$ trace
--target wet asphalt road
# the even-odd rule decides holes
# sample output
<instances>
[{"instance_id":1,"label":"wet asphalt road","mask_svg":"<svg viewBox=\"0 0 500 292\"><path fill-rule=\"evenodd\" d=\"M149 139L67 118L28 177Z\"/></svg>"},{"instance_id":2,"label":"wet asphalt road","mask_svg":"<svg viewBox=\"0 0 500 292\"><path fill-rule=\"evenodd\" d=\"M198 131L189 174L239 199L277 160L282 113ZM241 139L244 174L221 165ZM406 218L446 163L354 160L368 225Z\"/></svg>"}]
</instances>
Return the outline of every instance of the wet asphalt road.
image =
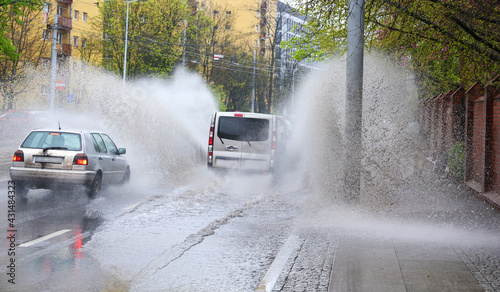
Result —
<instances>
[{"instance_id":1,"label":"wet asphalt road","mask_svg":"<svg viewBox=\"0 0 500 292\"><path fill-rule=\"evenodd\" d=\"M2 247L0 253L0 273L1 291L17 291L22 284L23 289L42 290L54 291L59 283L63 284L67 281L79 281L86 283L105 281L110 281L103 278L104 272L100 270L98 262L82 252L82 248L91 238L96 229L108 218L116 216L133 208L141 200L133 195L133 191L111 187L103 192L105 199L99 198L91 202L86 197L80 190L64 191L53 192L48 190L30 190L27 202L17 202L11 209L7 195L7 181L0 181L0 188L5 194L0 197L0 217L4 227L2 237L6 236L14 239L2 240ZM14 210L15 220L9 220L7 214L9 209ZM8 223L15 224L12 229ZM14 266L10 264L14 260ZM8 263L11 267L4 264Z\"/></svg>"}]
</instances>

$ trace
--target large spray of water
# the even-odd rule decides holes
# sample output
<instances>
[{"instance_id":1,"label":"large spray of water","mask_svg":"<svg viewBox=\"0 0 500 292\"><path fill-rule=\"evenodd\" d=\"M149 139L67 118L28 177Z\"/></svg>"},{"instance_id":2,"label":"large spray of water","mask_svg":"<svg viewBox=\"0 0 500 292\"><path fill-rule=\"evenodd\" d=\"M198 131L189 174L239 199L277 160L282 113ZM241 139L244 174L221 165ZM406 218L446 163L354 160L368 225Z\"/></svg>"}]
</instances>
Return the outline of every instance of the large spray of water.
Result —
<instances>
[{"instance_id":1,"label":"large spray of water","mask_svg":"<svg viewBox=\"0 0 500 292\"><path fill-rule=\"evenodd\" d=\"M345 59L332 60L319 70L310 74L300 87L294 106L294 135L289 147L295 171L285 183L293 184L299 181L302 194L307 194L308 199L304 205L304 217L300 219L299 225L309 228L327 227L371 237L395 237L400 239L479 244L494 244L498 239L498 217L493 210L486 207L465 189L433 175L429 163L425 161L426 153L426 142L415 120L417 101L416 91L410 71L381 54L371 53L365 55L363 99L363 149L360 203L355 205L345 203L343 191L344 184L343 177L348 168L344 162L343 140L345 119ZM423 171L423 166L427 163L427 171Z\"/></svg>"},{"instance_id":2,"label":"large spray of water","mask_svg":"<svg viewBox=\"0 0 500 292\"><path fill-rule=\"evenodd\" d=\"M416 96L410 73L381 55L368 55L365 59L365 69L363 101L363 166L361 196L361 204L391 205L399 200L397 192L408 177L414 174L418 151L415 127L413 115ZM298 93L299 98L294 106L296 110L294 139L290 145L295 148L294 153L300 152L301 163L296 166L303 169L303 175L311 185L314 193L333 202L342 203L343 196L344 152L343 146L345 115L345 59L338 59L328 63L321 69L311 74Z\"/></svg>"}]
</instances>

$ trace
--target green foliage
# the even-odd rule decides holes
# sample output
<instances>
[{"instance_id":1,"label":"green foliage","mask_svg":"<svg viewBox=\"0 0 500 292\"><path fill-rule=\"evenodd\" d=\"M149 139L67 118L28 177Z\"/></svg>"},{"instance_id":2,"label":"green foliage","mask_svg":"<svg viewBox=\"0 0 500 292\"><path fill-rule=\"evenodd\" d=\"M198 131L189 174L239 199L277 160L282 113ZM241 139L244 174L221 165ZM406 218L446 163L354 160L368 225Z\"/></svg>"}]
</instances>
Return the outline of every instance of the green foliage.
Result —
<instances>
[{"instance_id":1,"label":"green foliage","mask_svg":"<svg viewBox=\"0 0 500 292\"><path fill-rule=\"evenodd\" d=\"M0 61L5 60L17 61L20 56L14 44L8 35L11 30L11 24L14 23L21 24L21 18L25 12L22 8L26 8L29 10L40 11L44 2L43 0L0 0Z\"/></svg>"},{"instance_id":2,"label":"green foliage","mask_svg":"<svg viewBox=\"0 0 500 292\"><path fill-rule=\"evenodd\" d=\"M405 0L400 1L374 0L365 0L365 46L389 53L403 65L408 66L416 72L422 94L428 95L455 88L461 85L466 88L474 82L479 81L484 83L500 73L500 21L500 5L499 1L481 0ZM296 54L296 58L317 57L310 48L314 47L327 55L345 50L347 26L347 0L302 0L300 4L303 12L312 17L308 27L309 35L299 43L307 47Z\"/></svg>"},{"instance_id":3,"label":"green foliage","mask_svg":"<svg viewBox=\"0 0 500 292\"><path fill-rule=\"evenodd\" d=\"M452 176L459 179L463 179L464 175L464 166L465 150L465 146L464 142L461 142L456 144L449 150L448 155L448 162L447 166Z\"/></svg>"},{"instance_id":4,"label":"green foliage","mask_svg":"<svg viewBox=\"0 0 500 292\"><path fill-rule=\"evenodd\" d=\"M226 104L225 106L224 101L226 98L226 94L224 90L224 86L222 85L212 85L211 88L212 93L216 96L218 103L219 112L220 111L226 111L227 109Z\"/></svg>"},{"instance_id":5,"label":"green foliage","mask_svg":"<svg viewBox=\"0 0 500 292\"><path fill-rule=\"evenodd\" d=\"M150 0L146 2L129 3L128 37L127 60L127 76L132 77L147 76L168 77L182 56L182 39L184 28L184 20L188 19L188 9L184 0ZM123 72L127 6L125 2L118 0L109 0L100 5L100 13L94 24L94 28L102 32L104 39L102 47L94 47L102 53L104 67L119 74Z\"/></svg>"}]
</instances>

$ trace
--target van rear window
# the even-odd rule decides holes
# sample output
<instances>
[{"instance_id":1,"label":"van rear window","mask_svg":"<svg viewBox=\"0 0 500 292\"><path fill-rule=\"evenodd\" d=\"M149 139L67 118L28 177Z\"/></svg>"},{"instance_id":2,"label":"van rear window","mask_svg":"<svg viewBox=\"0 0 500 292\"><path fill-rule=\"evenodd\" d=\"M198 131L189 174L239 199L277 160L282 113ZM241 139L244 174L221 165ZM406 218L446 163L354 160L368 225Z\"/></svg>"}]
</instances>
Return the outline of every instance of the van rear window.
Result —
<instances>
[{"instance_id":1,"label":"van rear window","mask_svg":"<svg viewBox=\"0 0 500 292\"><path fill-rule=\"evenodd\" d=\"M264 141L268 140L269 136L269 120L265 119L248 118L232 117L219 117L218 131L217 136L223 139L228 139L240 141Z\"/></svg>"}]
</instances>

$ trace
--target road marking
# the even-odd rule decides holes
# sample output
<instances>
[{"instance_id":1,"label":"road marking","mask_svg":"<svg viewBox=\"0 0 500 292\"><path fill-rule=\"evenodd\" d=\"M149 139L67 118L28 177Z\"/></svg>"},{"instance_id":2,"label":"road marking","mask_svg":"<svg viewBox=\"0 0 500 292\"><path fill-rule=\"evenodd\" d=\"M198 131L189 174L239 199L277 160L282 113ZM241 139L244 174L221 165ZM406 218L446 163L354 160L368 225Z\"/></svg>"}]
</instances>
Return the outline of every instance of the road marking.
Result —
<instances>
[{"instance_id":1,"label":"road marking","mask_svg":"<svg viewBox=\"0 0 500 292\"><path fill-rule=\"evenodd\" d=\"M139 202L134 204L133 204L129 206L122 208L122 210L127 210L132 209L136 207L141 203Z\"/></svg>"},{"instance_id":2,"label":"road marking","mask_svg":"<svg viewBox=\"0 0 500 292\"><path fill-rule=\"evenodd\" d=\"M58 236L67 232L72 231L69 229L63 229L59 231L53 233L28 242L21 244L20 247L28 247L32 245L36 244L54 237Z\"/></svg>"},{"instance_id":3,"label":"road marking","mask_svg":"<svg viewBox=\"0 0 500 292\"><path fill-rule=\"evenodd\" d=\"M255 291L258 292L267 292L272 290L280 274L287 262L289 257L294 250L298 244L299 238L296 234L291 234L285 242L278 253L277 253L276 257Z\"/></svg>"}]
</instances>

